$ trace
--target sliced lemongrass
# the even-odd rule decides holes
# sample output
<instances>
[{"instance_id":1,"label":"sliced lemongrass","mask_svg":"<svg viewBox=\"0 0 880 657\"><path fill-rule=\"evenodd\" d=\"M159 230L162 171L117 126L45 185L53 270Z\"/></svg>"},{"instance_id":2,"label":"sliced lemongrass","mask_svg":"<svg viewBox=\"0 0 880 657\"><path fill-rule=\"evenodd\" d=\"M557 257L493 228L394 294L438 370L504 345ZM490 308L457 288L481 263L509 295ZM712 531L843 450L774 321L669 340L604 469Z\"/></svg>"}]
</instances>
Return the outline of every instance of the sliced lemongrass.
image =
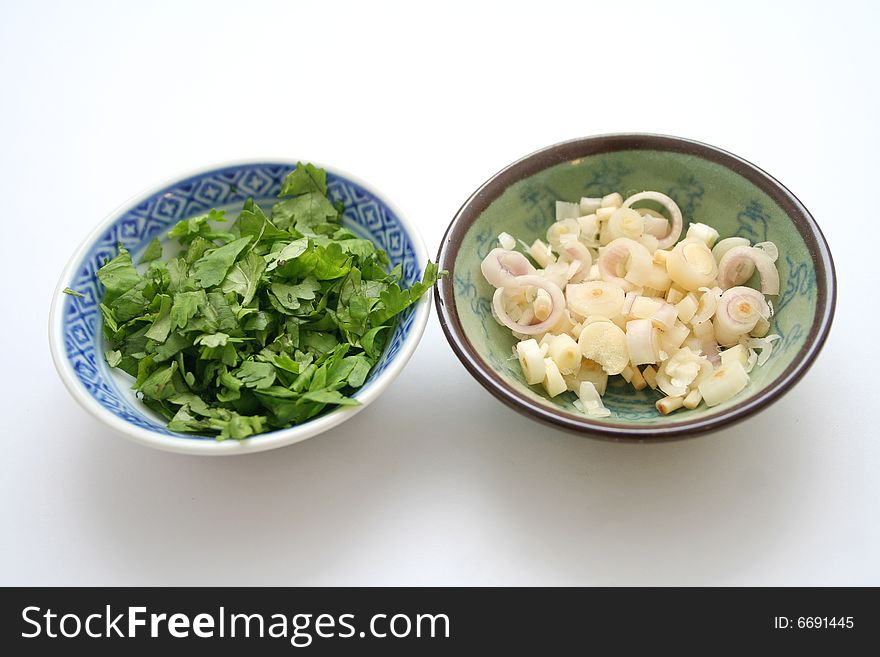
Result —
<instances>
[{"instance_id":1,"label":"sliced lemongrass","mask_svg":"<svg viewBox=\"0 0 880 657\"><path fill-rule=\"evenodd\" d=\"M577 393L582 382L587 381L593 383L600 395L604 395L606 390L609 376L598 363L588 359L582 358L580 367L575 373L567 375L563 375L569 390Z\"/></svg>"},{"instance_id":2,"label":"sliced lemongrass","mask_svg":"<svg viewBox=\"0 0 880 657\"><path fill-rule=\"evenodd\" d=\"M575 219L580 216L580 208L578 203L562 201L556 201L555 206L555 217L557 222L567 219Z\"/></svg>"},{"instance_id":3,"label":"sliced lemongrass","mask_svg":"<svg viewBox=\"0 0 880 657\"><path fill-rule=\"evenodd\" d=\"M665 237L669 231L669 221L664 217L658 213L641 207L638 211L643 218L644 230L645 234L650 235L659 239ZM649 211L654 214L648 214Z\"/></svg>"},{"instance_id":4,"label":"sliced lemongrass","mask_svg":"<svg viewBox=\"0 0 880 657\"><path fill-rule=\"evenodd\" d=\"M773 242L769 241L764 241L766 242L755 243L754 248L764 251L771 259L774 263L778 260L779 254L778 248Z\"/></svg>"},{"instance_id":5,"label":"sliced lemongrass","mask_svg":"<svg viewBox=\"0 0 880 657\"><path fill-rule=\"evenodd\" d=\"M567 387L565 381L556 364L550 357L544 359L545 369L545 376L542 382L545 389L550 397L554 397L566 391Z\"/></svg>"},{"instance_id":6,"label":"sliced lemongrass","mask_svg":"<svg viewBox=\"0 0 880 657\"><path fill-rule=\"evenodd\" d=\"M600 226L604 228L608 221L615 211L617 209L614 207L601 207L595 213L600 224Z\"/></svg>"},{"instance_id":7,"label":"sliced lemongrass","mask_svg":"<svg viewBox=\"0 0 880 657\"><path fill-rule=\"evenodd\" d=\"M509 317L514 321L518 323L522 323L521 321L524 313L527 306L525 307L521 305L507 303L509 304L505 304L505 308Z\"/></svg>"},{"instance_id":8,"label":"sliced lemongrass","mask_svg":"<svg viewBox=\"0 0 880 657\"><path fill-rule=\"evenodd\" d=\"M707 405L711 407L728 400L743 390L749 382L749 376L742 365L735 361L716 369L712 374L701 381L698 385L698 389Z\"/></svg>"},{"instance_id":9,"label":"sliced lemongrass","mask_svg":"<svg viewBox=\"0 0 880 657\"><path fill-rule=\"evenodd\" d=\"M632 291L626 293L624 298L624 302L620 312L624 316L630 316L632 307L635 301L639 297L638 293Z\"/></svg>"},{"instance_id":10,"label":"sliced lemongrass","mask_svg":"<svg viewBox=\"0 0 880 657\"><path fill-rule=\"evenodd\" d=\"M587 415L595 417L610 417L611 411L604 406L598 391L592 382L588 381L581 382L578 392L578 401L580 402L583 412Z\"/></svg>"},{"instance_id":11,"label":"sliced lemongrass","mask_svg":"<svg viewBox=\"0 0 880 657\"><path fill-rule=\"evenodd\" d=\"M770 315L770 309L761 293L751 288L743 286L737 286L726 289L719 300L714 323L716 338L721 345L726 346L735 344L741 336L754 329L759 319L767 319Z\"/></svg>"},{"instance_id":12,"label":"sliced lemongrass","mask_svg":"<svg viewBox=\"0 0 880 657\"><path fill-rule=\"evenodd\" d=\"M638 295L634 300L630 308L629 317L637 319L650 319L664 304L660 300L644 296Z\"/></svg>"},{"instance_id":13,"label":"sliced lemongrass","mask_svg":"<svg viewBox=\"0 0 880 657\"><path fill-rule=\"evenodd\" d=\"M567 332L553 337L549 344L549 350L548 355L557 365L561 373L566 374L573 374L580 368L582 359L581 352L578 344Z\"/></svg>"},{"instance_id":14,"label":"sliced lemongrass","mask_svg":"<svg viewBox=\"0 0 880 657\"><path fill-rule=\"evenodd\" d=\"M777 340L781 339L781 336L777 334L773 334L762 338L749 338L746 343L749 348L753 350L760 350L761 352L757 359L757 365L760 366L764 365L770 357L772 353L773 347L772 343Z\"/></svg>"},{"instance_id":15,"label":"sliced lemongrass","mask_svg":"<svg viewBox=\"0 0 880 657\"><path fill-rule=\"evenodd\" d=\"M699 298L694 314L690 319L691 324L695 326L707 321L713 317L717 311L718 302L724 292L719 288L704 288Z\"/></svg>"},{"instance_id":16,"label":"sliced lemongrass","mask_svg":"<svg viewBox=\"0 0 880 657\"><path fill-rule=\"evenodd\" d=\"M696 312L698 305L698 301L696 295L690 292L688 295L674 306L676 310L679 319L684 322L690 322Z\"/></svg>"},{"instance_id":17,"label":"sliced lemongrass","mask_svg":"<svg viewBox=\"0 0 880 657\"><path fill-rule=\"evenodd\" d=\"M544 269L536 271L536 274L554 283L561 288L565 287L569 280L571 271L571 263L558 261L548 264Z\"/></svg>"},{"instance_id":18,"label":"sliced lemongrass","mask_svg":"<svg viewBox=\"0 0 880 657\"><path fill-rule=\"evenodd\" d=\"M577 315L584 318L599 315L607 318L611 318L621 313L625 297L623 290L619 287L604 281L590 281L585 283L575 284L569 284L566 288L565 293L569 309Z\"/></svg>"},{"instance_id":19,"label":"sliced lemongrass","mask_svg":"<svg viewBox=\"0 0 880 657\"><path fill-rule=\"evenodd\" d=\"M652 252L652 259L655 264L662 265L665 270L667 258L669 254L669 250L658 249Z\"/></svg>"},{"instance_id":20,"label":"sliced lemongrass","mask_svg":"<svg viewBox=\"0 0 880 657\"><path fill-rule=\"evenodd\" d=\"M680 348L690 334L690 329L684 324L679 322L667 331L660 332L658 341L661 350L668 354L673 353Z\"/></svg>"},{"instance_id":21,"label":"sliced lemongrass","mask_svg":"<svg viewBox=\"0 0 880 657\"><path fill-rule=\"evenodd\" d=\"M581 216L593 213L601 207L601 197L597 198L591 197L581 197L579 204L579 208Z\"/></svg>"},{"instance_id":22,"label":"sliced lemongrass","mask_svg":"<svg viewBox=\"0 0 880 657\"><path fill-rule=\"evenodd\" d=\"M697 222L690 224L686 233L686 239L693 239L701 242L711 249L720 235L717 230L705 224Z\"/></svg>"},{"instance_id":23,"label":"sliced lemongrass","mask_svg":"<svg viewBox=\"0 0 880 657\"><path fill-rule=\"evenodd\" d=\"M693 335L700 341L700 348L703 354L707 356L711 354L713 359L717 356L718 352L717 345L717 329L712 320L706 320L702 322L692 324Z\"/></svg>"},{"instance_id":24,"label":"sliced lemongrass","mask_svg":"<svg viewBox=\"0 0 880 657\"><path fill-rule=\"evenodd\" d=\"M668 273L673 282L685 289L695 291L702 287L713 285L718 275L718 265L705 243L693 240L686 239L676 245L668 255L666 263Z\"/></svg>"},{"instance_id":25,"label":"sliced lemongrass","mask_svg":"<svg viewBox=\"0 0 880 657\"><path fill-rule=\"evenodd\" d=\"M517 342L516 349L516 353L520 363L525 380L530 385L541 383L545 377L544 357L541 349L536 340L532 339Z\"/></svg>"},{"instance_id":26,"label":"sliced lemongrass","mask_svg":"<svg viewBox=\"0 0 880 657\"><path fill-rule=\"evenodd\" d=\"M510 234L505 232L501 232L498 236L498 240L499 244L503 249L511 251L516 247L516 240Z\"/></svg>"},{"instance_id":27,"label":"sliced lemongrass","mask_svg":"<svg viewBox=\"0 0 880 657\"><path fill-rule=\"evenodd\" d=\"M638 237L636 241L646 248L649 252L653 254L657 249L659 242L655 236L651 235L644 234Z\"/></svg>"},{"instance_id":28,"label":"sliced lemongrass","mask_svg":"<svg viewBox=\"0 0 880 657\"><path fill-rule=\"evenodd\" d=\"M634 366L630 364L626 366L620 375L627 383L631 382L634 370Z\"/></svg>"},{"instance_id":29,"label":"sliced lemongrass","mask_svg":"<svg viewBox=\"0 0 880 657\"><path fill-rule=\"evenodd\" d=\"M600 227L597 215L595 213L580 217L577 220L579 227L579 238L585 242L589 246L594 248L599 246L599 233Z\"/></svg>"},{"instance_id":30,"label":"sliced lemongrass","mask_svg":"<svg viewBox=\"0 0 880 657\"><path fill-rule=\"evenodd\" d=\"M606 373L610 375L618 374L626 367L629 362L626 340L626 334L615 324L605 321L597 321L585 325L579 337L578 342L583 356L600 364Z\"/></svg>"},{"instance_id":31,"label":"sliced lemongrass","mask_svg":"<svg viewBox=\"0 0 880 657\"><path fill-rule=\"evenodd\" d=\"M557 251L563 237L570 236L577 238L580 233L580 225L577 218L565 218L557 221L550 225L546 233L547 242Z\"/></svg>"},{"instance_id":32,"label":"sliced lemongrass","mask_svg":"<svg viewBox=\"0 0 880 657\"><path fill-rule=\"evenodd\" d=\"M623 198L618 192L614 192L603 197L600 202L600 207L605 208L617 208L621 206L623 202Z\"/></svg>"},{"instance_id":33,"label":"sliced lemongrass","mask_svg":"<svg viewBox=\"0 0 880 657\"><path fill-rule=\"evenodd\" d=\"M493 306L496 317L500 322L512 330L525 335L535 335L544 333L558 322L565 308L565 297L559 286L548 280L536 275L526 275L515 278L517 286L533 286L544 290L549 293L553 305L551 313L546 319L535 324L526 324L522 318L517 322L513 321L506 312L503 301L503 290L497 289L493 298Z\"/></svg>"},{"instance_id":34,"label":"sliced lemongrass","mask_svg":"<svg viewBox=\"0 0 880 657\"><path fill-rule=\"evenodd\" d=\"M506 287L511 285L516 276L535 274L535 268L522 253L501 248L491 250L481 263L481 271L485 279L496 288Z\"/></svg>"},{"instance_id":35,"label":"sliced lemongrass","mask_svg":"<svg viewBox=\"0 0 880 657\"><path fill-rule=\"evenodd\" d=\"M656 376L657 372L655 368L651 366L647 366L642 371L642 375L647 384L653 389L655 389L658 387L657 380Z\"/></svg>"},{"instance_id":36,"label":"sliced lemongrass","mask_svg":"<svg viewBox=\"0 0 880 657\"><path fill-rule=\"evenodd\" d=\"M655 405L658 411L664 415L666 415L682 407L684 398L680 396L667 396L657 401Z\"/></svg>"},{"instance_id":37,"label":"sliced lemongrass","mask_svg":"<svg viewBox=\"0 0 880 657\"><path fill-rule=\"evenodd\" d=\"M635 203L642 201L654 201L660 203L669 213L671 222L669 232L663 236L659 236L658 248L663 249L667 249L677 242L681 234L683 226L683 218L680 210L677 204L667 195L654 191L645 191L628 197L622 204L623 207L630 207Z\"/></svg>"},{"instance_id":38,"label":"sliced lemongrass","mask_svg":"<svg viewBox=\"0 0 880 657\"><path fill-rule=\"evenodd\" d=\"M539 266L546 268L550 264L556 261L552 253L550 246L545 243L541 240L537 238L532 244L527 251L530 256L537 262Z\"/></svg>"},{"instance_id":39,"label":"sliced lemongrass","mask_svg":"<svg viewBox=\"0 0 880 657\"><path fill-rule=\"evenodd\" d=\"M633 367L633 371L630 382L634 389L638 391L644 389L647 385L646 381L641 372L637 367Z\"/></svg>"},{"instance_id":40,"label":"sliced lemongrass","mask_svg":"<svg viewBox=\"0 0 880 657\"><path fill-rule=\"evenodd\" d=\"M666 295L666 301L674 305L683 299L689 292L673 284L669 288Z\"/></svg>"},{"instance_id":41,"label":"sliced lemongrass","mask_svg":"<svg viewBox=\"0 0 880 657\"><path fill-rule=\"evenodd\" d=\"M735 247L744 246L750 246L751 244L748 239L741 237L730 237L719 240L712 249L713 256L719 263L726 252Z\"/></svg>"},{"instance_id":42,"label":"sliced lemongrass","mask_svg":"<svg viewBox=\"0 0 880 657\"><path fill-rule=\"evenodd\" d=\"M749 335L760 338L761 337L765 337L769 332L771 325L769 319L759 318L754 328L750 331Z\"/></svg>"},{"instance_id":43,"label":"sliced lemongrass","mask_svg":"<svg viewBox=\"0 0 880 657\"><path fill-rule=\"evenodd\" d=\"M543 321L548 318L553 308L553 303L549 293L544 289L538 289L535 300L533 302L534 317L539 321Z\"/></svg>"},{"instance_id":44,"label":"sliced lemongrass","mask_svg":"<svg viewBox=\"0 0 880 657\"><path fill-rule=\"evenodd\" d=\"M743 344L739 343L731 347L720 352L720 358L722 366L727 365L732 362L738 362L745 367L748 361L748 349Z\"/></svg>"},{"instance_id":45,"label":"sliced lemongrass","mask_svg":"<svg viewBox=\"0 0 880 657\"><path fill-rule=\"evenodd\" d=\"M626 344L630 359L633 365L653 364L657 362L658 354L658 348L656 331L651 320L647 319L637 319L626 322Z\"/></svg>"},{"instance_id":46,"label":"sliced lemongrass","mask_svg":"<svg viewBox=\"0 0 880 657\"><path fill-rule=\"evenodd\" d=\"M657 328L664 330L669 330L674 326L678 317L676 307L668 303L663 302L659 308L651 315L650 319Z\"/></svg>"},{"instance_id":47,"label":"sliced lemongrass","mask_svg":"<svg viewBox=\"0 0 880 657\"><path fill-rule=\"evenodd\" d=\"M718 277L719 285L725 290L745 283L751 275L750 271L757 269L761 283L761 292L766 295L774 295L779 293L779 275L774 261L767 252L754 247L738 246L731 249L725 253L718 264Z\"/></svg>"},{"instance_id":48,"label":"sliced lemongrass","mask_svg":"<svg viewBox=\"0 0 880 657\"><path fill-rule=\"evenodd\" d=\"M644 286L653 289L658 293L662 293L664 296L672 283L665 266L657 263L653 261L650 273Z\"/></svg>"},{"instance_id":49,"label":"sliced lemongrass","mask_svg":"<svg viewBox=\"0 0 880 657\"><path fill-rule=\"evenodd\" d=\"M568 234L561 237L557 249L560 259L565 262L570 262L579 261L580 265L577 272L584 271L588 273L592 265L592 255L587 247L573 234Z\"/></svg>"},{"instance_id":50,"label":"sliced lemongrass","mask_svg":"<svg viewBox=\"0 0 880 657\"><path fill-rule=\"evenodd\" d=\"M615 239L619 237L624 237L636 240L642 236L644 231L644 220L638 212L630 208L617 208L608 219L608 234L611 239Z\"/></svg>"},{"instance_id":51,"label":"sliced lemongrass","mask_svg":"<svg viewBox=\"0 0 880 657\"><path fill-rule=\"evenodd\" d=\"M758 357L756 350L748 347L748 356L746 365L744 367L747 373L750 373L756 364Z\"/></svg>"},{"instance_id":52,"label":"sliced lemongrass","mask_svg":"<svg viewBox=\"0 0 880 657\"><path fill-rule=\"evenodd\" d=\"M683 401L683 406L688 409L693 409L697 408L702 400L702 396L698 389L693 389L686 395Z\"/></svg>"}]
</instances>

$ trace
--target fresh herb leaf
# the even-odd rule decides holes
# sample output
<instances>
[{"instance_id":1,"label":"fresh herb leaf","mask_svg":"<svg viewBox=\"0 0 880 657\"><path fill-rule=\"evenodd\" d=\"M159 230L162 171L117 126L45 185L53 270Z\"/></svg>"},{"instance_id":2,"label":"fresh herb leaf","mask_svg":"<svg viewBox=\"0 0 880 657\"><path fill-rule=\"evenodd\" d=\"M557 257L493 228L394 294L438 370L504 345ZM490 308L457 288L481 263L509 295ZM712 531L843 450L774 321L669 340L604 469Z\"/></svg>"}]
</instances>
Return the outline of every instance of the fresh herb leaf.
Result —
<instances>
[{"instance_id":1,"label":"fresh herb leaf","mask_svg":"<svg viewBox=\"0 0 880 657\"><path fill-rule=\"evenodd\" d=\"M248 236L233 241L225 245L207 252L194 263L192 269L193 276L197 279L202 287L211 287L219 284L225 277L242 250L251 242L252 237Z\"/></svg>"},{"instance_id":2,"label":"fresh herb leaf","mask_svg":"<svg viewBox=\"0 0 880 657\"><path fill-rule=\"evenodd\" d=\"M161 244L157 238L154 238L148 245L141 257L140 264L151 262L159 259L162 255L162 248Z\"/></svg>"},{"instance_id":3,"label":"fresh herb leaf","mask_svg":"<svg viewBox=\"0 0 880 657\"><path fill-rule=\"evenodd\" d=\"M168 233L184 247L178 256L163 261L158 238L148 245L140 262L150 264L141 276L124 247L97 272L105 291L100 308L108 349L105 355L108 364L131 375L145 405L166 418L173 431L214 435L218 439L242 439L261 432L304 422L329 408L357 404L354 394L366 381L394 328L395 315L415 303L437 279L437 267L429 263L422 281L405 290L400 265L388 271L388 254L341 224L344 206L329 199L325 171L302 163L285 180L279 199L269 216L249 197L228 233L217 229L216 222L226 221L223 211L216 210L178 222Z\"/></svg>"},{"instance_id":4,"label":"fresh herb leaf","mask_svg":"<svg viewBox=\"0 0 880 657\"><path fill-rule=\"evenodd\" d=\"M299 162L296 167L284 180L279 197L292 196L307 193L316 192L326 197L327 192L326 171L316 167L309 163L304 164Z\"/></svg>"}]
</instances>

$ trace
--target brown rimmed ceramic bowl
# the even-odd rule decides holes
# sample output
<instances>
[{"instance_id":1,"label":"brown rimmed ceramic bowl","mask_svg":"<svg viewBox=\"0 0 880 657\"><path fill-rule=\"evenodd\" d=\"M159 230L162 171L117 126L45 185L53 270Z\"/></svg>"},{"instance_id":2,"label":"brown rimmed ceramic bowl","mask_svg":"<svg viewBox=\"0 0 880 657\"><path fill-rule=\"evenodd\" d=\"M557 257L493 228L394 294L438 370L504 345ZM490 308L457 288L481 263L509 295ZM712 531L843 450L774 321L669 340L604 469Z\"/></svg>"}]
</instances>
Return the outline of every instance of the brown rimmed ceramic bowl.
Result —
<instances>
[{"instance_id":1,"label":"brown rimmed ceramic bowl","mask_svg":"<svg viewBox=\"0 0 880 657\"><path fill-rule=\"evenodd\" d=\"M682 138L645 134L617 134L576 139L544 148L506 167L481 186L458 211L443 239L438 257L440 268L450 272L436 287L435 296L443 331L460 361L483 386L504 403L530 417L594 437L641 440L688 436L727 426L766 407L791 388L809 368L827 339L835 307L836 287L834 268L829 248L815 220L797 198L777 180L749 162L718 148ZM497 245L497 235L504 231L526 242L543 237L555 217L555 201L601 196L618 190L625 196L647 189L663 191L678 203L687 221L699 221L717 228L722 237L744 236L754 243L771 240L779 247L780 294L775 298L771 332L781 335L768 362L752 370L748 387L729 401L710 408L705 405L662 416L653 404L662 395L648 388L638 392L613 376L603 401L613 414L607 419L588 418L573 407L573 392L549 398L541 386L527 386L512 351L516 339L493 319L491 309L492 287L483 279L479 267L482 258Z\"/></svg>"}]
</instances>

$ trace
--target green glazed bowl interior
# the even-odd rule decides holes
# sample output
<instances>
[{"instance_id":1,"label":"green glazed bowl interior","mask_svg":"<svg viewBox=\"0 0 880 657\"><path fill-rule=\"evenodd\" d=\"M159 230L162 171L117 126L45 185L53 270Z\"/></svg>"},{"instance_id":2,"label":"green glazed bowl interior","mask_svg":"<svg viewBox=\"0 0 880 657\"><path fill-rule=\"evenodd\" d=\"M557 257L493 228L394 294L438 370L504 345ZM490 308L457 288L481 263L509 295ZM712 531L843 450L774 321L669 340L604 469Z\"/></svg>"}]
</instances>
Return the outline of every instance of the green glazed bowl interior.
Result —
<instances>
[{"instance_id":1,"label":"green glazed bowl interior","mask_svg":"<svg viewBox=\"0 0 880 657\"><path fill-rule=\"evenodd\" d=\"M451 273L435 290L443 328L457 355L476 378L501 400L526 414L564 427L610 438L649 438L699 433L731 423L765 406L787 390L809 367L827 336L835 300L834 270L826 242L810 214L786 188L761 170L731 154L698 142L652 135L610 135L565 142L530 155L497 174L465 203L445 235L439 258L441 267ZM569 392L550 399L541 386L526 385L512 349L516 342L510 331L493 320L491 309L492 288L480 274L480 262L496 244L502 230L526 242L545 238L547 227L554 221L556 200L576 201L583 196L595 197L619 191L624 197L645 190L658 190L671 196L680 206L686 222L709 223L724 237L744 236L754 243L772 240L779 248L780 295L770 298L775 310L770 331L780 336L767 363L752 370L747 389L723 404L661 415L653 404L663 395L648 388L637 392L619 377L611 377L604 402L613 414L604 420L585 417L572 406L576 396ZM748 284L757 287L757 276Z\"/></svg>"}]
</instances>

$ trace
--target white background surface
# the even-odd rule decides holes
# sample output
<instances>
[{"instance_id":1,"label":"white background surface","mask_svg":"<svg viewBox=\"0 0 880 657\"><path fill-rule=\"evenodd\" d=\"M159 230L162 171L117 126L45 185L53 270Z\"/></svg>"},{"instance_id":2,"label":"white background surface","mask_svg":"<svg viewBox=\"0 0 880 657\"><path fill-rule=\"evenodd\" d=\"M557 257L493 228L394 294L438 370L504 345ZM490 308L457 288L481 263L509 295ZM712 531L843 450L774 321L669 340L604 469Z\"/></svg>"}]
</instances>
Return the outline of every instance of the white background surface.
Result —
<instances>
[{"instance_id":1,"label":"white background surface","mask_svg":"<svg viewBox=\"0 0 880 657\"><path fill-rule=\"evenodd\" d=\"M877 9L868 3L743 3L722 11L707 3L549 2L498 5L220 2L6 3L0 6L0 176L3 209L0 434L0 584L880 584L880 443L869 418L877 415L877 207L878 166ZM825 231L837 263L840 291L836 320L826 348L806 378L779 403L737 427L691 441L645 446L597 442L535 424L503 406L474 382L452 354L434 316L411 364L381 399L333 433L278 451L225 460L180 456L142 448L116 436L77 406L56 377L47 347L46 324L51 292L72 249L100 219L132 194L179 171L227 159L271 155L322 161L350 171L377 185L419 224L432 254L457 207L487 178L514 159L558 140L610 131L652 131L691 137L731 150L775 174L801 198Z\"/></svg>"}]
</instances>

